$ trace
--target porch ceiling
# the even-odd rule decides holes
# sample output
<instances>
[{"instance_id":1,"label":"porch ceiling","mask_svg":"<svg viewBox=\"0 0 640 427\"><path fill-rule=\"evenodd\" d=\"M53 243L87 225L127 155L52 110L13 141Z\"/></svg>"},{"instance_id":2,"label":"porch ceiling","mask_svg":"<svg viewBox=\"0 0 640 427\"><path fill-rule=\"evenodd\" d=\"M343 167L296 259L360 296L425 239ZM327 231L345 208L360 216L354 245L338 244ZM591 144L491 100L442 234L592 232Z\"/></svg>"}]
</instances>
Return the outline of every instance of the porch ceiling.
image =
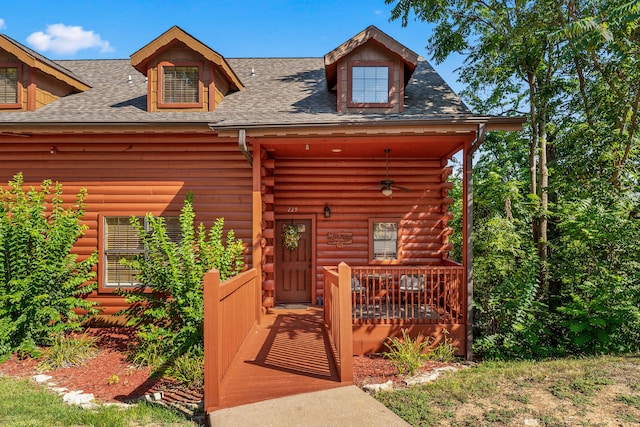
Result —
<instances>
[{"instance_id":1,"label":"porch ceiling","mask_svg":"<svg viewBox=\"0 0 640 427\"><path fill-rule=\"evenodd\" d=\"M475 132L470 132L466 134L421 136L387 136L383 137L375 136L312 137L298 138L260 138L261 146L271 153L274 158L303 158L307 157L320 158L384 158L384 149L391 148L390 158L448 158L463 148L464 142L475 138Z\"/></svg>"}]
</instances>

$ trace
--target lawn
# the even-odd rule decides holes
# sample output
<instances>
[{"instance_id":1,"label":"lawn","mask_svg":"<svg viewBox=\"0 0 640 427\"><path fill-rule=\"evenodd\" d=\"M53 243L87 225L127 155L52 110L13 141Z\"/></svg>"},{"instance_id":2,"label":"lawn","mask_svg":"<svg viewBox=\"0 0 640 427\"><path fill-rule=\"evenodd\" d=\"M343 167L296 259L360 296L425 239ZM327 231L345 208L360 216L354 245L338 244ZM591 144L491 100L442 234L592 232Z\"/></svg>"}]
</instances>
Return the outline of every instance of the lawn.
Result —
<instances>
[{"instance_id":1,"label":"lawn","mask_svg":"<svg viewBox=\"0 0 640 427\"><path fill-rule=\"evenodd\" d=\"M70 426L76 427L83 426L125 427L150 426L158 427L163 426L196 426L196 424L165 408L144 404L132 405L126 409L104 406L94 410L83 409L79 407L62 404L62 398L28 380L21 380L5 377L0 377L0 425L4 427L32 427L51 426L55 427Z\"/></svg>"},{"instance_id":2,"label":"lawn","mask_svg":"<svg viewBox=\"0 0 640 427\"><path fill-rule=\"evenodd\" d=\"M538 362L484 362L476 366L448 374L435 382L419 387L378 394L377 399L413 426L633 426L640 425L640 355L623 357L602 356L598 357L554 360Z\"/></svg>"}]
</instances>

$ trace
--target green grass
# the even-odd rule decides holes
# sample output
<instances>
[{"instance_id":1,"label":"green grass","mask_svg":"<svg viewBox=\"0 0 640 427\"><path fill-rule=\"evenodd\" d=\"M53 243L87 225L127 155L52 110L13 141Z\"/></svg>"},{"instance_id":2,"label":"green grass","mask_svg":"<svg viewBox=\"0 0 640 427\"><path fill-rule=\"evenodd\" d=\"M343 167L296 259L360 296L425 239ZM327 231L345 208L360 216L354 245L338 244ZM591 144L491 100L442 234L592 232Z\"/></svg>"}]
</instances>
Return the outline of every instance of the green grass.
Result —
<instances>
[{"instance_id":1,"label":"green grass","mask_svg":"<svg viewBox=\"0 0 640 427\"><path fill-rule=\"evenodd\" d=\"M82 426L103 427L155 426L196 426L196 424L169 410L161 407L144 404L132 405L127 409L103 406L91 410L69 405L63 403L62 399L40 386L34 384L27 380L18 380L0 376L0 424L4 427L58 427L67 426L78 427Z\"/></svg>"},{"instance_id":2,"label":"green grass","mask_svg":"<svg viewBox=\"0 0 640 427\"><path fill-rule=\"evenodd\" d=\"M525 419L535 419L540 426L561 426L576 420L593 419L607 419L614 426L640 419L640 357L635 355L624 357L609 356L585 358L570 358L537 362L528 361L508 362L483 362L476 366L445 375L435 382L407 389L377 394L377 399L413 426L455 426L476 425L480 426L523 425Z\"/></svg>"}]
</instances>

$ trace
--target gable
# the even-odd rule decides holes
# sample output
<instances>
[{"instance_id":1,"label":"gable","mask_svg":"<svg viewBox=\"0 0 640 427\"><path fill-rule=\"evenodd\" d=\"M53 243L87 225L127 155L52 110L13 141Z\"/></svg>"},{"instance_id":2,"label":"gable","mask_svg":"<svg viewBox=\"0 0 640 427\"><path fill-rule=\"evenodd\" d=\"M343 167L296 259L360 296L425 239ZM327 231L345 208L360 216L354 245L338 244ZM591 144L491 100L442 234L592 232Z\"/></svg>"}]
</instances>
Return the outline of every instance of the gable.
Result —
<instances>
[{"instance_id":1,"label":"gable","mask_svg":"<svg viewBox=\"0 0 640 427\"><path fill-rule=\"evenodd\" d=\"M5 35L0 34L0 74L2 78L0 109L16 111L32 111L70 94L82 92L89 89L90 85L69 70L52 61Z\"/></svg>"},{"instance_id":2,"label":"gable","mask_svg":"<svg viewBox=\"0 0 640 427\"><path fill-rule=\"evenodd\" d=\"M212 111L229 92L240 91L244 86L224 57L187 33L179 27L174 26L138 51L131 55L131 65L148 78L149 82L148 99L148 111L171 110ZM171 84L167 81L172 78L181 79L179 84L190 86L189 94L180 94L189 97L185 102L178 102L168 101L163 94L163 87L165 92L171 89ZM198 80L197 84L193 80L197 74ZM173 101L176 96L170 96Z\"/></svg>"},{"instance_id":3,"label":"gable","mask_svg":"<svg viewBox=\"0 0 640 427\"><path fill-rule=\"evenodd\" d=\"M336 86L338 73L337 68L339 61L366 45L378 45L380 49L387 51L389 55L392 55L400 61L405 69L404 74L404 84L406 85L417 66L418 60L418 55L381 31L374 26L370 26L365 29L324 56L326 81L330 91Z\"/></svg>"}]
</instances>

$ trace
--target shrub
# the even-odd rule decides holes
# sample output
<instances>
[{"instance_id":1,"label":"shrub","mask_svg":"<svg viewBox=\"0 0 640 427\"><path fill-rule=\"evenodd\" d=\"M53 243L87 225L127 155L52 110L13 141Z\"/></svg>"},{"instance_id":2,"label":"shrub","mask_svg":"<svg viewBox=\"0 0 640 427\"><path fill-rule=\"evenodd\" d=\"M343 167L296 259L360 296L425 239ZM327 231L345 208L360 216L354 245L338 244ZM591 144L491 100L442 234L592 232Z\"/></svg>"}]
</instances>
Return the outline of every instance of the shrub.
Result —
<instances>
[{"instance_id":1,"label":"shrub","mask_svg":"<svg viewBox=\"0 0 640 427\"><path fill-rule=\"evenodd\" d=\"M203 386L204 382L204 357L201 349L195 349L178 357L167 371L166 374L182 385L191 388L198 388Z\"/></svg>"},{"instance_id":2,"label":"shrub","mask_svg":"<svg viewBox=\"0 0 640 427\"><path fill-rule=\"evenodd\" d=\"M406 329L402 329L402 338L395 337L388 338L389 342L385 342L385 346L390 350L388 352L384 352L383 355L388 358L397 369L400 375L406 374L410 376L416 373L418 369L422 367L423 363L428 357L423 351L430 345L431 341L430 337L426 337L421 343L416 338L415 340L410 337Z\"/></svg>"},{"instance_id":3,"label":"shrub","mask_svg":"<svg viewBox=\"0 0 640 427\"><path fill-rule=\"evenodd\" d=\"M8 189L0 189L0 354L5 356L14 350L34 355L38 345L45 344L48 337L79 328L86 315L96 314L93 303L80 298L95 289L93 268L97 262L97 252L78 262L78 256L71 253L72 248L88 227L80 222L84 214L86 190L82 189L76 197L75 205L64 208L62 184L44 180L39 190L34 188L24 191L22 174L17 174L8 184ZM85 311L85 316L77 314L76 309Z\"/></svg>"},{"instance_id":4,"label":"shrub","mask_svg":"<svg viewBox=\"0 0 640 427\"><path fill-rule=\"evenodd\" d=\"M428 352L426 356L428 360L443 362L453 362L456 358L455 353L458 349L453 344L453 340L448 337L449 333L447 329L443 329L444 338L442 342Z\"/></svg>"},{"instance_id":5,"label":"shrub","mask_svg":"<svg viewBox=\"0 0 640 427\"><path fill-rule=\"evenodd\" d=\"M139 272L138 279L143 285L135 289L120 292L131 306L120 313L128 317L128 325L138 327L139 344L134 347L132 356L134 361L158 367L168 364L193 348L202 346L203 332L203 292L202 283L206 272L215 267L219 270L222 281L237 274L244 268L243 256L244 247L241 241L236 239L232 229L223 240L224 219L218 219L208 232L202 223L196 230L194 223L195 218L192 195L186 197L179 219L181 233L179 242L172 241L168 236L163 218L146 215L148 226L146 230L136 217L131 217L131 224L135 227L148 254L138 256L132 261L120 261Z\"/></svg>"},{"instance_id":6,"label":"shrub","mask_svg":"<svg viewBox=\"0 0 640 427\"><path fill-rule=\"evenodd\" d=\"M96 352L96 346L95 339L84 334L80 336L75 336L63 334L59 334L50 339L50 346L43 352L43 359L38 366L38 370L46 370L71 367L76 366L81 366L94 356Z\"/></svg>"}]
</instances>

